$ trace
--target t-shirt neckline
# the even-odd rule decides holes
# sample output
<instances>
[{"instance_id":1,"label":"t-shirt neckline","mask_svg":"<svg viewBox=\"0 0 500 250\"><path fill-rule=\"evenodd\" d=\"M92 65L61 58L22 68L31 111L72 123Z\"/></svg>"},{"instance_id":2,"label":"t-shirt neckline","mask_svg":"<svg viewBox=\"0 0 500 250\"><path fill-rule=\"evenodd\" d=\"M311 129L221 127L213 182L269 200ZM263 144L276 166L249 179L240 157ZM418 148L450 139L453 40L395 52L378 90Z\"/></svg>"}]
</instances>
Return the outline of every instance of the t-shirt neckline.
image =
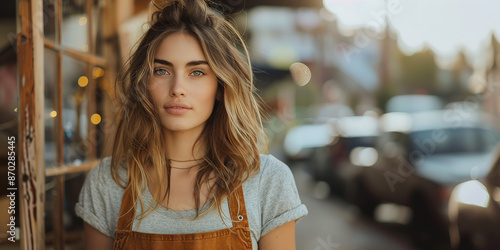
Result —
<instances>
[{"instance_id":1,"label":"t-shirt neckline","mask_svg":"<svg viewBox=\"0 0 500 250\"><path fill-rule=\"evenodd\" d=\"M173 218L180 218L184 217L189 218L194 218L196 214L196 209L182 210L175 210L167 208L160 204L158 208L155 212L159 213L164 214ZM146 185L145 192L143 192L144 196L143 197L145 206L145 210L153 201L153 197L149 189L149 185ZM200 210L200 214L204 212L211 204L213 201L213 199L209 199L205 204L201 205Z\"/></svg>"}]
</instances>

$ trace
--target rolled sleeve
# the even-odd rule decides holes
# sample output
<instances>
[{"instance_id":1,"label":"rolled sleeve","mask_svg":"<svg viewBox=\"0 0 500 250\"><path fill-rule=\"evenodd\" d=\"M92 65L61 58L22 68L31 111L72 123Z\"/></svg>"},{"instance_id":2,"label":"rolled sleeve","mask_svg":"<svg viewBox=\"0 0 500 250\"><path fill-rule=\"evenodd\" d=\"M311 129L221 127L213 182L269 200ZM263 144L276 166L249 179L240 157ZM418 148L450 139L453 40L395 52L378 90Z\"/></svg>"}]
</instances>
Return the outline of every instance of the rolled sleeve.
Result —
<instances>
[{"instance_id":1,"label":"rolled sleeve","mask_svg":"<svg viewBox=\"0 0 500 250\"><path fill-rule=\"evenodd\" d=\"M108 194L103 184L104 181L100 172L103 170L100 167L102 162L89 172L80 192L78 202L75 207L75 213L87 223L102 233L110 237L114 237L109 227L106 223L107 222L106 213L106 201L109 200Z\"/></svg>"},{"instance_id":2,"label":"rolled sleeve","mask_svg":"<svg viewBox=\"0 0 500 250\"><path fill-rule=\"evenodd\" d=\"M292 221L298 221L309 213L305 205L301 203L293 174L287 165L272 156L271 155L266 166L263 170L259 193L261 198L262 222L261 237L278 227Z\"/></svg>"}]
</instances>

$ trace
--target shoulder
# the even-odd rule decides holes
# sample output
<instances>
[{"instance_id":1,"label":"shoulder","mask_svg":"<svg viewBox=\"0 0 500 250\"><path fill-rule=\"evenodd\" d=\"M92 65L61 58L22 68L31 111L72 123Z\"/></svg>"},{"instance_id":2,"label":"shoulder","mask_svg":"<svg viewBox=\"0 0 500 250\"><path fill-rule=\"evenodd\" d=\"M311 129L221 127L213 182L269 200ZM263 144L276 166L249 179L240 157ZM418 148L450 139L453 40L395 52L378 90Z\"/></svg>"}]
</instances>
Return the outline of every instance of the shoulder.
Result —
<instances>
[{"instance_id":1,"label":"shoulder","mask_svg":"<svg viewBox=\"0 0 500 250\"><path fill-rule=\"evenodd\" d=\"M91 195L95 195L117 197L121 197L122 193L123 193L127 178L127 170L121 166L117 170L117 176L119 177L117 181L113 178L113 169L111 163L111 157L105 157L93 168L88 172L84 185L83 193Z\"/></svg>"},{"instance_id":2,"label":"shoulder","mask_svg":"<svg viewBox=\"0 0 500 250\"><path fill-rule=\"evenodd\" d=\"M257 195L261 195L264 190L271 187L271 186L275 187L279 183L283 184L288 183L295 185L294 178L292 172L288 166L280 160L272 155L264 154L260 154L260 167L257 173L246 180L243 187L251 193L260 193Z\"/></svg>"},{"instance_id":3,"label":"shoulder","mask_svg":"<svg viewBox=\"0 0 500 250\"><path fill-rule=\"evenodd\" d=\"M261 162L260 165L260 170L258 173L247 180L245 185L247 189L251 189L256 191L261 200L263 196L267 196L271 193L279 192L285 190L292 190L293 193L296 189L294 177L290 168L283 162L272 155L261 154L260 157Z\"/></svg>"},{"instance_id":4,"label":"shoulder","mask_svg":"<svg viewBox=\"0 0 500 250\"><path fill-rule=\"evenodd\" d=\"M75 207L75 213L90 225L106 235L110 237L114 237L114 231L116 227L118 216L120 210L122 197L124 192L123 188L115 182L112 176L111 158L107 157L102 159L100 163L90 170L80 192L78 201ZM118 174L125 181L127 174L125 169L119 169Z\"/></svg>"},{"instance_id":5,"label":"shoulder","mask_svg":"<svg viewBox=\"0 0 500 250\"><path fill-rule=\"evenodd\" d=\"M272 155L261 155L261 168L259 173L252 178L248 180L248 192L250 200L249 202L256 206L259 213L257 221L260 229L259 233L260 237L268 233L274 229L286 223L294 220L298 221L308 213L306 207L301 202L293 174L290 168L284 163ZM247 193L244 198L247 199Z\"/></svg>"},{"instance_id":6,"label":"shoulder","mask_svg":"<svg viewBox=\"0 0 500 250\"><path fill-rule=\"evenodd\" d=\"M109 184L113 183L117 185L118 186L114 181L112 172L114 171L111 165L112 158L110 157L105 157L93 168L88 172L87 178L90 181L95 181L99 183L100 184ZM125 167L120 166L117 170L118 171L118 175L120 178L122 180L126 180L127 175L127 171ZM123 181L122 184L126 183Z\"/></svg>"},{"instance_id":7,"label":"shoulder","mask_svg":"<svg viewBox=\"0 0 500 250\"><path fill-rule=\"evenodd\" d=\"M261 158L260 171L257 176L260 180L266 182L266 181L281 180L289 180L293 181L293 175L288 165L283 162L272 155L261 154L260 157Z\"/></svg>"}]
</instances>

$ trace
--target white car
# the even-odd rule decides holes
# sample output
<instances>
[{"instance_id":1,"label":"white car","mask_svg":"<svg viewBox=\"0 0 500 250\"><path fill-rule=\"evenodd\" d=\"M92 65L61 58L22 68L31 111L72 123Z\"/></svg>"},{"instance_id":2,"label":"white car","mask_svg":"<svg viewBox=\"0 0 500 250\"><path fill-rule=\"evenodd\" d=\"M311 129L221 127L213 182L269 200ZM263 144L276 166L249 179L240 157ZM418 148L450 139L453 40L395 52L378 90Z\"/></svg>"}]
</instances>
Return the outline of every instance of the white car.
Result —
<instances>
[{"instance_id":1,"label":"white car","mask_svg":"<svg viewBox=\"0 0 500 250\"><path fill-rule=\"evenodd\" d=\"M289 130L286 135L284 141L284 149L285 153L289 159L296 160L300 160L307 159L311 156L313 149L319 147L323 147L334 141L335 135L333 126L329 123L323 123L319 124L307 124L294 127Z\"/></svg>"}]
</instances>

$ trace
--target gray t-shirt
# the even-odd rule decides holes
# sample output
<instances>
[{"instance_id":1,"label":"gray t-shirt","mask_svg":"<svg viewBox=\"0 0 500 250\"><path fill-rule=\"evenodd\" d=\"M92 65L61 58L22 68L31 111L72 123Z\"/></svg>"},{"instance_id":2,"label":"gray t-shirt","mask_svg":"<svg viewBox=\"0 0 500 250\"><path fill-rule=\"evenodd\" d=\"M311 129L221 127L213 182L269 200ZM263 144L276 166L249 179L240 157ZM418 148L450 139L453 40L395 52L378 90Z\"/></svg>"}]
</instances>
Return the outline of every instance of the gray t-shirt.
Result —
<instances>
[{"instance_id":1,"label":"gray t-shirt","mask_svg":"<svg viewBox=\"0 0 500 250\"><path fill-rule=\"evenodd\" d=\"M258 249L258 242L260 238L279 226L291 221L298 221L308 213L306 206L301 203L293 176L288 166L271 155L261 155L261 161L260 172L243 183L243 190L252 239L253 249ZM108 157L90 171L83 186L75 208L76 214L89 224L105 235L114 238L117 226L124 190L114 182L111 176L111 159ZM208 232L232 227L227 199L222 204L223 220L215 208L207 214L196 220L187 219L195 216L195 210L175 211L161 206L142 220L139 228L137 228L138 220L134 220L133 230L139 232L161 234L182 234ZM153 197L147 187L142 196L145 210L152 203ZM123 180L127 179L126 169L120 168L119 173ZM137 208L136 215L142 212L139 204ZM205 208L211 203L207 203L201 208Z\"/></svg>"}]
</instances>

